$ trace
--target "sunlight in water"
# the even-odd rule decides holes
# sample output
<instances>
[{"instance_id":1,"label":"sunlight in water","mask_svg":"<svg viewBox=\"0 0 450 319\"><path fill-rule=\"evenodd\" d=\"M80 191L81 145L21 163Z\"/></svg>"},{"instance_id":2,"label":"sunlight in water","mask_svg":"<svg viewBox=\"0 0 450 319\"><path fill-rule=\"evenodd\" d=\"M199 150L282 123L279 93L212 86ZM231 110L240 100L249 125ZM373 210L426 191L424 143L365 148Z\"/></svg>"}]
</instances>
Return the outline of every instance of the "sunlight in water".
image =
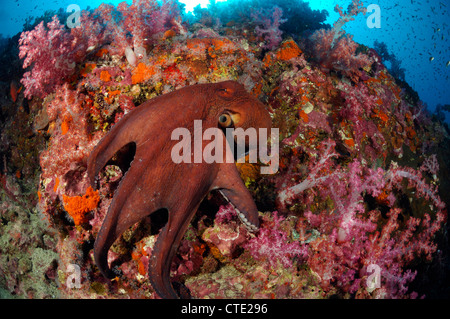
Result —
<instances>
[{"instance_id":1,"label":"sunlight in water","mask_svg":"<svg viewBox=\"0 0 450 319\"><path fill-rule=\"evenodd\" d=\"M187 12L192 11L193 11L193 8L200 4L202 8L206 8L206 6L211 2L208 0L180 0L180 2L186 4L186 6L185 8ZM225 1L227 0L216 0L216 2L220 2Z\"/></svg>"}]
</instances>

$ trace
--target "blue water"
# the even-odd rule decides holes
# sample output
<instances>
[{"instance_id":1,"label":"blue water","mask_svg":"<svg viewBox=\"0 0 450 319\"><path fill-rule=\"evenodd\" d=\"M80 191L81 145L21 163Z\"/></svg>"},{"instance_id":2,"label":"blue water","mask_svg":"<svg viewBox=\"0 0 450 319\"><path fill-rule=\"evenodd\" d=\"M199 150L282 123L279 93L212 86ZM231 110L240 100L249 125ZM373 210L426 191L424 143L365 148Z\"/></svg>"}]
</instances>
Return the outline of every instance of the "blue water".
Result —
<instances>
[{"instance_id":1,"label":"blue water","mask_svg":"<svg viewBox=\"0 0 450 319\"><path fill-rule=\"evenodd\" d=\"M368 28L367 23L370 14L359 15L356 20L346 24L344 28L347 32L354 35L354 40L372 48L375 40L385 42L389 51L394 54L401 63L401 67L405 69L405 81L418 93L421 100L426 104L432 113L438 104L450 104L449 55L450 21L449 17L450 0L415 0L387 1L372 0L363 2L366 7L372 3L380 6L380 28ZM47 9L56 10L74 3L85 9L88 5L93 9L103 2L117 4L122 1L116 0L105 1L99 0L72 0L66 1L46 0L0 0L1 5L0 16L0 33L5 37L13 36L21 31L26 18L32 16L37 17L42 15ZM311 9L328 10L329 16L326 22L330 24L337 20L338 15L333 9L338 2L345 10L351 1L324 0L308 1ZM186 9L191 10L200 0L183 0L179 2L187 3ZM207 0L201 0L204 8L207 4ZM447 122L450 118L447 112ZM131 4L131 0L126 1Z\"/></svg>"}]
</instances>

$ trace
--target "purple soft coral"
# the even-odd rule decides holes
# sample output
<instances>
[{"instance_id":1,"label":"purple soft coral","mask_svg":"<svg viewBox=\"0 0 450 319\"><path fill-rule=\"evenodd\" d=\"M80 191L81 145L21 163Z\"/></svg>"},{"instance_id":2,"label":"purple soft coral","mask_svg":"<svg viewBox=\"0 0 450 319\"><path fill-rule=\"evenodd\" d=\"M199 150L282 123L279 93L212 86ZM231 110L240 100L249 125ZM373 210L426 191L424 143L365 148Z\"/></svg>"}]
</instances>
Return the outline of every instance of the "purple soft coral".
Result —
<instances>
[{"instance_id":1,"label":"purple soft coral","mask_svg":"<svg viewBox=\"0 0 450 319\"><path fill-rule=\"evenodd\" d=\"M257 236L249 240L244 247L249 250L253 257L259 260L267 260L272 267L276 267L281 263L285 268L289 268L293 265L292 261L294 257L298 257L302 259L306 258L308 249L306 245L301 245L299 241L295 241L289 242L287 232L282 228L281 224L285 219L274 212L272 222L264 219Z\"/></svg>"},{"instance_id":2,"label":"purple soft coral","mask_svg":"<svg viewBox=\"0 0 450 319\"><path fill-rule=\"evenodd\" d=\"M304 215L311 227L325 236L311 242L307 262L309 266L319 277L324 289L329 289L331 282L336 282L340 289L353 293L366 285L365 279L371 274L366 268L370 266L382 270L382 276L378 295L384 297L401 297L407 293L407 284L414 279L415 274L405 268L416 258L422 256L430 260L437 247L432 240L445 219L445 204L441 201L436 187L426 182L421 171L437 172L434 157L427 159L419 170L406 167L399 167L394 162L388 170L380 168L369 168L356 158L346 167L332 166L331 159L338 155L334 152L334 144L327 141L322 143L318 158L311 161L310 174L299 184L286 188L280 194L280 204L288 204L304 192L310 192L318 200L331 200L333 210L324 209L314 213L308 210ZM430 213L424 212L422 219L410 216L403 226L399 223L398 217L402 211L394 194L399 191L404 191L404 180L408 181L408 187L415 189L415 198L428 200L431 205ZM365 196L370 196L389 208L388 221L383 223L379 209L369 211ZM383 225L379 231L379 224Z\"/></svg>"},{"instance_id":3,"label":"purple soft coral","mask_svg":"<svg viewBox=\"0 0 450 319\"><path fill-rule=\"evenodd\" d=\"M263 47L271 50L277 47L280 43L282 39L282 31L278 28L281 24L287 21L287 20L281 18L283 13L282 9L275 5L272 9L272 19L266 17L270 15L268 13L264 13L260 10L252 14L252 16L255 20L255 23L258 25L255 30L258 36L263 37L266 42ZM262 24L262 28L258 26Z\"/></svg>"}]
</instances>

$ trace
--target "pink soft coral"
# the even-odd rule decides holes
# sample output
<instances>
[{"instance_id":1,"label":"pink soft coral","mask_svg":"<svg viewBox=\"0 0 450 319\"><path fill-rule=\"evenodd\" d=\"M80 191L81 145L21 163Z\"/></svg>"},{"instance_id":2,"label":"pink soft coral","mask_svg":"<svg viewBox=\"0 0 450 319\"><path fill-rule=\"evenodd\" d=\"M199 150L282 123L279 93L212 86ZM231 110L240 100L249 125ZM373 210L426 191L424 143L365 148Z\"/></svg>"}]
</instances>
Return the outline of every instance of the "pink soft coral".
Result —
<instances>
[{"instance_id":1,"label":"pink soft coral","mask_svg":"<svg viewBox=\"0 0 450 319\"><path fill-rule=\"evenodd\" d=\"M248 249L253 257L259 260L266 260L273 267L277 267L280 263L286 268L292 267L294 258L297 257L303 259L307 257L307 248L305 245L301 245L299 241L289 241L288 235L281 225L286 220L282 217L278 216L278 212L273 212L272 221L264 219L257 236L249 240L244 246L247 250Z\"/></svg>"},{"instance_id":2,"label":"pink soft coral","mask_svg":"<svg viewBox=\"0 0 450 319\"><path fill-rule=\"evenodd\" d=\"M337 32L333 29L329 30L320 29L311 36L311 39L314 43L313 53L323 69L327 71L332 70L340 72L356 82L362 75L361 69L365 67L370 67L373 62L369 56L363 53L356 53L359 44L353 41L353 35L347 35L337 36Z\"/></svg>"},{"instance_id":3,"label":"pink soft coral","mask_svg":"<svg viewBox=\"0 0 450 319\"><path fill-rule=\"evenodd\" d=\"M330 161L338 155L334 151L334 144L326 140L317 155L311 162L310 172L304 180L297 184L286 188L280 193L279 200L288 206L305 193L311 193L315 200L330 201L329 209L316 209L315 213L309 210L304 214L311 228L323 235L310 243L307 264L321 280L323 288L327 289L333 285L345 292L366 294L366 280L371 274L366 267L377 267L381 272L380 284L374 296L391 298L405 296L408 290L408 283L414 279L415 273L407 269L416 258L424 257L430 260L437 247L433 240L445 220L445 206L439 197L437 187L426 182L421 171L406 167L400 167L394 163L386 170L379 168L370 168L356 158L345 167L335 165ZM402 225L399 221L399 216L402 211L395 195L399 192L405 192L404 180L408 181L408 187L415 189L414 196L418 199L427 199L430 204L430 212L424 212L421 218L409 216ZM388 220L384 221L378 209L368 210L367 195L389 207ZM436 172L432 158L425 162L422 171L426 169Z\"/></svg>"},{"instance_id":4,"label":"pink soft coral","mask_svg":"<svg viewBox=\"0 0 450 319\"><path fill-rule=\"evenodd\" d=\"M82 173L84 162L102 135L101 131L91 136L88 130L88 109L83 107L83 103L84 95L78 91L74 91L69 88L67 83L57 90L58 92L50 103L47 104L47 112L49 119L52 123L53 131L52 138L47 149L41 153L40 160L42 170L41 179L47 187L47 191L51 193L64 194L70 196L83 194L87 185L87 180L84 179Z\"/></svg>"},{"instance_id":5,"label":"pink soft coral","mask_svg":"<svg viewBox=\"0 0 450 319\"><path fill-rule=\"evenodd\" d=\"M73 49L71 45L73 37L68 33L55 14L52 21L47 24L47 28L44 27L44 22L39 23L34 30L23 32L20 37L19 42L19 58L25 58L23 66L25 68L33 66L32 70L25 73L24 77L21 81L25 88L24 93L27 98L34 96L42 98L53 91L54 86L62 84L65 78L71 74L75 67L75 62L73 54Z\"/></svg>"},{"instance_id":6,"label":"pink soft coral","mask_svg":"<svg viewBox=\"0 0 450 319\"><path fill-rule=\"evenodd\" d=\"M212 245L218 249L223 256L228 257L233 257L238 247L245 243L248 238L248 233L242 223L238 221L237 214L235 210L231 204L220 207L216 215L214 222L214 227L207 228L202 235L202 239L210 245Z\"/></svg>"},{"instance_id":7,"label":"pink soft coral","mask_svg":"<svg viewBox=\"0 0 450 319\"><path fill-rule=\"evenodd\" d=\"M252 13L252 17L257 25L258 25L255 29L257 35L264 38L265 42L264 47L271 50L277 47L280 43L282 39L282 31L278 28L281 24L287 21L286 19L282 19L283 10L277 6L272 7L272 19L268 18L270 14L261 10Z\"/></svg>"},{"instance_id":8,"label":"pink soft coral","mask_svg":"<svg viewBox=\"0 0 450 319\"><path fill-rule=\"evenodd\" d=\"M174 25L179 32L182 27L179 21L179 10L175 1L165 1L161 5L156 1L150 1L134 0L131 6L124 2L120 3L116 9L113 5L102 4L92 14L86 11L82 11L80 19L82 26L67 30L55 14L52 20L45 26L43 21L32 30L23 32L19 40L19 57L24 59L23 67L32 69L25 73L21 81L25 88L24 93L27 98L36 97L43 98L54 91L55 87L62 84L74 73L76 65L84 60L90 52L112 41L114 45L110 47L111 54L125 55L131 65L135 65L146 57L146 45L150 43L154 36L166 30L167 26Z\"/></svg>"},{"instance_id":9,"label":"pink soft coral","mask_svg":"<svg viewBox=\"0 0 450 319\"><path fill-rule=\"evenodd\" d=\"M176 2L168 1L164 1L161 5L156 1L133 0L132 4L128 5L125 1L120 3L117 7L117 11L112 5L105 4L101 4L97 10L106 24L106 28L109 33L113 35L113 42L115 45L113 52L119 55L125 55L128 61L132 65L137 65L139 61L143 61L147 55L146 50L146 46L152 43L154 36L166 30L167 25L175 25L178 32L183 32L181 24L179 22L179 11Z\"/></svg>"},{"instance_id":10,"label":"pink soft coral","mask_svg":"<svg viewBox=\"0 0 450 319\"><path fill-rule=\"evenodd\" d=\"M75 70L76 64L84 60L87 54L98 47L101 43L105 41L105 35L100 22L93 15L86 11L82 11L80 22L84 26L73 28L68 31L55 15L45 28L43 21L36 26L34 30L22 32L19 41L19 57L24 59L23 68L31 67L31 70L26 72L21 81L25 88L24 93L27 98L34 96L43 98L48 94L53 92L56 86L62 85Z\"/></svg>"},{"instance_id":11,"label":"pink soft coral","mask_svg":"<svg viewBox=\"0 0 450 319\"><path fill-rule=\"evenodd\" d=\"M360 69L371 65L373 62L368 55L361 53L355 54L359 45L353 41L353 36L346 34L342 29L344 24L354 19L360 12L365 14L366 10L360 0L353 0L349 6L347 12L343 12L343 8L336 5L335 9L341 17L333 24L333 28L329 30L322 29L315 31L311 38L314 44L313 49L313 53L324 70L335 70L347 76L356 82L362 74Z\"/></svg>"}]
</instances>

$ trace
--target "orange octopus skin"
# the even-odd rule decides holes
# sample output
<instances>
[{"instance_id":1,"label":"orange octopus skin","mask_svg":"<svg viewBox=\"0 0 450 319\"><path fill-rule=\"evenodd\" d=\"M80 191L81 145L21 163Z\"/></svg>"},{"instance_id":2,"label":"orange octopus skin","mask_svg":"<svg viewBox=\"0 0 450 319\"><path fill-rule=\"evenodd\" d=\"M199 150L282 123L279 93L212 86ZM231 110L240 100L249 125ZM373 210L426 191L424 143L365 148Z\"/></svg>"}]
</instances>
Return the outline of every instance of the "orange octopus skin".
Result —
<instances>
[{"instance_id":1,"label":"orange octopus skin","mask_svg":"<svg viewBox=\"0 0 450 319\"><path fill-rule=\"evenodd\" d=\"M255 231L259 228L258 210L249 192L241 179L234 162L216 163L174 163L171 157L171 149L178 141L170 139L173 129L182 127L187 128L193 137L193 128L194 120L202 120L202 130L213 127L219 127L219 117L224 114L233 114L237 121L232 125L236 128L265 128L270 130L271 118L264 105L246 91L243 86L232 80L214 84L200 84L186 87L147 101L124 116L98 144L89 156L88 163L88 175L91 185L95 188L97 175L118 150L131 143L135 144L135 155L128 170L123 177L115 194L94 245L94 255L96 264L105 277L115 276L109 267L107 257L109 249L116 239L128 228L154 212L165 208L168 212L168 221L161 231L153 250L148 270L150 282L157 293L161 298L179 298L170 281L170 267L179 244L192 218L201 202L210 191L219 190L236 208L242 221L250 230ZM224 150L229 146L224 137ZM256 145L249 145L251 150ZM203 141L203 149L207 143Z\"/></svg>"}]
</instances>

